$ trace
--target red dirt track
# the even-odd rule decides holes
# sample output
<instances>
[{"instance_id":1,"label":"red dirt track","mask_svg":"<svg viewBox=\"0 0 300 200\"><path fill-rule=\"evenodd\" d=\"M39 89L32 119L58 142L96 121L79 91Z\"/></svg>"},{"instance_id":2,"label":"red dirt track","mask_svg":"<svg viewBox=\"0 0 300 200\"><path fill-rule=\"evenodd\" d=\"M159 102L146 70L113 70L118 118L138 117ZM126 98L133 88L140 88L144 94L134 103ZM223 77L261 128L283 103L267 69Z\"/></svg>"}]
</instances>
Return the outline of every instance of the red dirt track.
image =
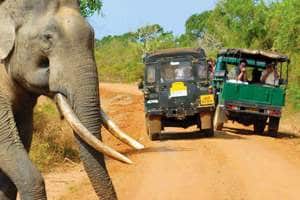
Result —
<instances>
[{"instance_id":1,"label":"red dirt track","mask_svg":"<svg viewBox=\"0 0 300 200\"><path fill-rule=\"evenodd\" d=\"M253 129L234 124L226 124L224 130L216 133L215 138L205 138L193 129L189 129L187 133L178 133L179 129L168 129L162 141L150 141L145 133L144 118L143 97L135 85L101 83L100 88L102 105L104 109L119 126L129 134L144 144L146 148L141 151L135 151L115 139L103 129L105 143L125 154L134 161L134 165L127 165L114 160L108 159L108 168L120 200L197 200L202 199L217 200L254 199L252 200L273 199L296 200L300 199L300 133L289 121L282 122L280 137L275 139L265 136L253 135L250 130ZM81 165L77 165L46 175L46 183L49 199L93 200L97 199L83 170Z\"/></svg>"}]
</instances>

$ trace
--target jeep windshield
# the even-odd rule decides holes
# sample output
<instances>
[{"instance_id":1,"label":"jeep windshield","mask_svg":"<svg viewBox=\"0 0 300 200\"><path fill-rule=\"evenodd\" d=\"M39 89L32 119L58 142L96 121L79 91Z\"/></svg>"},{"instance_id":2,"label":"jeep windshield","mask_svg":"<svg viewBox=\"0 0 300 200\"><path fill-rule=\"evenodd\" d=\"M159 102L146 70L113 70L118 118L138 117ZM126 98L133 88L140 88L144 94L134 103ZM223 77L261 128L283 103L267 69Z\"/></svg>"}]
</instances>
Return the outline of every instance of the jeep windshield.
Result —
<instances>
[{"instance_id":1,"label":"jeep windshield","mask_svg":"<svg viewBox=\"0 0 300 200\"><path fill-rule=\"evenodd\" d=\"M197 74L199 77L199 79L207 79L207 68L205 64L199 64L193 65L191 61L170 61L172 62L162 63L160 68L161 72L161 82L165 82L184 81L188 81L195 80L194 69L195 67L197 72Z\"/></svg>"},{"instance_id":2,"label":"jeep windshield","mask_svg":"<svg viewBox=\"0 0 300 200\"><path fill-rule=\"evenodd\" d=\"M161 82L169 82L181 80L192 80L194 79L193 74L193 70L191 63L187 61L175 62L174 61L172 62L165 63L161 65Z\"/></svg>"}]
</instances>

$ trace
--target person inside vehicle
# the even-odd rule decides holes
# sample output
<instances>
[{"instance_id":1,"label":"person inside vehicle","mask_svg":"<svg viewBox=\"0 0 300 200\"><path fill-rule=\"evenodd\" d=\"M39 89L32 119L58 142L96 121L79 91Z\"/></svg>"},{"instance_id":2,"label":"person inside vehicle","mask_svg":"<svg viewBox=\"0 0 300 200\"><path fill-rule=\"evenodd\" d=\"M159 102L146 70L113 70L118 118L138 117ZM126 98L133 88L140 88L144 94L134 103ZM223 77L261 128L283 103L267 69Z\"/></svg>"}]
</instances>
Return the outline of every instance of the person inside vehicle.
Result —
<instances>
[{"instance_id":1,"label":"person inside vehicle","mask_svg":"<svg viewBox=\"0 0 300 200\"><path fill-rule=\"evenodd\" d=\"M262 83L270 85L278 85L279 83L279 78L278 73L276 67L276 63L272 62L273 63L268 63L265 70L262 73L260 80Z\"/></svg>"},{"instance_id":2,"label":"person inside vehicle","mask_svg":"<svg viewBox=\"0 0 300 200\"><path fill-rule=\"evenodd\" d=\"M260 83L261 74L261 70L260 72L257 68L254 68L252 72L252 78L251 83Z\"/></svg>"},{"instance_id":3,"label":"person inside vehicle","mask_svg":"<svg viewBox=\"0 0 300 200\"><path fill-rule=\"evenodd\" d=\"M246 70L247 62L246 60L241 60L236 72L236 79L237 81L248 82L247 74Z\"/></svg>"},{"instance_id":4,"label":"person inside vehicle","mask_svg":"<svg viewBox=\"0 0 300 200\"><path fill-rule=\"evenodd\" d=\"M210 58L210 60L209 58L207 62L208 66L209 76L210 80L212 80L214 75L215 67L215 62L213 58Z\"/></svg>"},{"instance_id":5,"label":"person inside vehicle","mask_svg":"<svg viewBox=\"0 0 300 200\"><path fill-rule=\"evenodd\" d=\"M183 80L184 78L184 72L183 68L176 68L175 71L175 80Z\"/></svg>"}]
</instances>

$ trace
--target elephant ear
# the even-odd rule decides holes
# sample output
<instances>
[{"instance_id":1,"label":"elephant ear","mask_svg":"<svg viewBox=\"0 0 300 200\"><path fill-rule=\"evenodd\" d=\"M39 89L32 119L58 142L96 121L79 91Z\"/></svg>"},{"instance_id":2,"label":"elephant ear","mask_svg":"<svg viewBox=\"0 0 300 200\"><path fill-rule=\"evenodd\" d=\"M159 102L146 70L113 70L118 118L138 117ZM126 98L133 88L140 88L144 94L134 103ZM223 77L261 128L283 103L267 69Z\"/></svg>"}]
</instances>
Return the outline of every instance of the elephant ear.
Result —
<instances>
[{"instance_id":1,"label":"elephant ear","mask_svg":"<svg viewBox=\"0 0 300 200\"><path fill-rule=\"evenodd\" d=\"M2 61L7 58L14 46L15 39L16 35L15 34L15 24L11 17L5 12L4 13L2 9L0 9L0 61Z\"/></svg>"}]
</instances>

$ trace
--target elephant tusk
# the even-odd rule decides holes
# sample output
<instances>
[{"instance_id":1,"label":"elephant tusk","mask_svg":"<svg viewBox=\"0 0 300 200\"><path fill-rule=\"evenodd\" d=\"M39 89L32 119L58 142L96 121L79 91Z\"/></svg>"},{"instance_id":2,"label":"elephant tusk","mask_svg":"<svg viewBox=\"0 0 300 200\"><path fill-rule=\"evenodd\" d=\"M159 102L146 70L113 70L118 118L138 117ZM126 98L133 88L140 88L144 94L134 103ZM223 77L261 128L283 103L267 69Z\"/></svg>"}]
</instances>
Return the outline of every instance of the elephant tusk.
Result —
<instances>
[{"instance_id":1,"label":"elephant tusk","mask_svg":"<svg viewBox=\"0 0 300 200\"><path fill-rule=\"evenodd\" d=\"M144 149L145 148L143 144L139 143L139 142L132 138L120 129L108 116L101 108L100 114L101 116L102 121L104 126L110 133L121 141L130 146L138 150Z\"/></svg>"},{"instance_id":2,"label":"elephant tusk","mask_svg":"<svg viewBox=\"0 0 300 200\"><path fill-rule=\"evenodd\" d=\"M55 96L55 100L57 104L60 111L77 135L80 137L91 146L98 151L107 155L115 159L123 162L128 164L132 164L133 163L130 159L116 151L110 147L104 144L92 134L89 131L80 121L70 106L67 102L66 98L62 95L60 94L56 94Z\"/></svg>"}]
</instances>

